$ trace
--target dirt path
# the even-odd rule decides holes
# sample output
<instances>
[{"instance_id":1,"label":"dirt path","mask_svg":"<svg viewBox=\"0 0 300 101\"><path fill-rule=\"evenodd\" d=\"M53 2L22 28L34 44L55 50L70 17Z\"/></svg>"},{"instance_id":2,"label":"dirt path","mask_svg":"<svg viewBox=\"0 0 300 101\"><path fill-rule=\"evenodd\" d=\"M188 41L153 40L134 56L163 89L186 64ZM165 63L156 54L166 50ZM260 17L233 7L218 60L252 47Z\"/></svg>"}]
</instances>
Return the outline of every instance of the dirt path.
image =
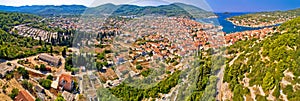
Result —
<instances>
[{"instance_id":1,"label":"dirt path","mask_svg":"<svg viewBox=\"0 0 300 101\"><path fill-rule=\"evenodd\" d=\"M231 61L229 62L229 66L233 65L234 61L237 59L239 58L237 57L241 56L239 55L244 53L244 52L240 53L238 53L236 57Z\"/></svg>"},{"instance_id":2,"label":"dirt path","mask_svg":"<svg viewBox=\"0 0 300 101\"><path fill-rule=\"evenodd\" d=\"M224 73L226 66L225 64L224 66L222 66L218 74L217 75L217 76L219 79L217 83L217 90L218 96L217 94L217 99L220 101L222 100L222 93L225 92L227 92L222 88L223 86L222 87L223 83ZM241 54L245 53L243 51L242 53L238 53L236 57L232 60L229 62L230 67L234 62L240 55Z\"/></svg>"}]
</instances>

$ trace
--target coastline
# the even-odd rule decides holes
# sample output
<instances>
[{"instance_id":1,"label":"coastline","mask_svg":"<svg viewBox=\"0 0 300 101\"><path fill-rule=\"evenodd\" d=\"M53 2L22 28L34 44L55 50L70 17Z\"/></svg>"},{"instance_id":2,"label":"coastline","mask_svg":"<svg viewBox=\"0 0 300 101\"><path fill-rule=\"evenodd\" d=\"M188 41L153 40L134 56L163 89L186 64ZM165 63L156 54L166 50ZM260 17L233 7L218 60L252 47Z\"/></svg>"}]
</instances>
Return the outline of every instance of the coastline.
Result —
<instances>
[{"instance_id":1,"label":"coastline","mask_svg":"<svg viewBox=\"0 0 300 101\"><path fill-rule=\"evenodd\" d=\"M249 25L238 24L233 21L226 19L227 21L232 23L233 25L238 26L245 27L254 28L258 28L269 27L278 25L283 23L287 21L284 21L270 24L262 25L255 25L247 26Z\"/></svg>"}]
</instances>

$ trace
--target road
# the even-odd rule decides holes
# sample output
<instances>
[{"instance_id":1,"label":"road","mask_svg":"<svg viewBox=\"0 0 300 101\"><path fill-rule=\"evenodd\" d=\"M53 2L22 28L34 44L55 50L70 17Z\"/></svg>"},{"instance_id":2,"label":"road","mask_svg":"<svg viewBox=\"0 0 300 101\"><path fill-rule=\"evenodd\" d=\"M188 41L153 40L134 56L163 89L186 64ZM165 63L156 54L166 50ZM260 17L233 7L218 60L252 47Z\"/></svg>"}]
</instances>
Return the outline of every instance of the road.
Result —
<instances>
[{"instance_id":1,"label":"road","mask_svg":"<svg viewBox=\"0 0 300 101\"><path fill-rule=\"evenodd\" d=\"M15 67L23 67L27 70L38 74L42 74L45 75L45 74L37 70L33 69L30 68L22 65L18 63L17 64L18 60L26 59L24 58L20 59L17 59L9 61L6 61L11 63L15 65L17 66ZM35 56L30 56L33 57Z\"/></svg>"},{"instance_id":2,"label":"road","mask_svg":"<svg viewBox=\"0 0 300 101\"><path fill-rule=\"evenodd\" d=\"M38 56L39 55L41 54L38 54L37 55L24 58L12 60L7 61L5 62L9 62L17 66L18 67L23 67L27 70L38 74L45 75L49 75L58 76L63 73L65 73L64 67L65 61L66 60L62 59L62 65L60 67L58 72L54 73L46 73L46 74L41 72L41 71L36 70L22 65L17 62L20 60L24 60L30 58L34 58ZM64 58L60 56L59 58ZM42 54L44 53L40 53Z\"/></svg>"}]
</instances>

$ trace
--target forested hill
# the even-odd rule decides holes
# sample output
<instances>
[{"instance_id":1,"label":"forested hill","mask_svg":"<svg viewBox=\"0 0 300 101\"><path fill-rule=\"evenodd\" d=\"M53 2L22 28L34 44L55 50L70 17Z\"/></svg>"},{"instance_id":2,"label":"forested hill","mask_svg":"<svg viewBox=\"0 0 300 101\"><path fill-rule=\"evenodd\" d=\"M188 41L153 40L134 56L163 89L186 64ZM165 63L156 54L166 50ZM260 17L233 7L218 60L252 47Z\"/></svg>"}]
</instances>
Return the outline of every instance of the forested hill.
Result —
<instances>
[{"instance_id":1,"label":"forested hill","mask_svg":"<svg viewBox=\"0 0 300 101\"><path fill-rule=\"evenodd\" d=\"M169 5L153 6L146 6L126 5L122 5L106 4L95 7L87 7L80 5L66 5L56 6L52 5L34 6L23 6L19 7L5 6L0 6L0 11L16 12L27 13L45 16L58 15L76 15L85 14L92 15L90 14L97 15L104 15L113 14L110 16L141 16L149 14L156 14L168 16L184 16L193 18L197 18L210 17L215 15L211 12L208 12L195 6L181 3L174 3Z\"/></svg>"},{"instance_id":2,"label":"forested hill","mask_svg":"<svg viewBox=\"0 0 300 101\"><path fill-rule=\"evenodd\" d=\"M257 27L273 25L282 23L295 18L298 16L300 16L300 8L291 10L283 11L279 11L265 12L261 12L249 14L238 16L236 16L226 19L232 22L236 25L250 27Z\"/></svg>"},{"instance_id":3,"label":"forested hill","mask_svg":"<svg viewBox=\"0 0 300 101\"><path fill-rule=\"evenodd\" d=\"M87 7L80 5L63 5L59 6L49 5L35 5L33 6L22 6L18 7L8 6L0 6L0 11L14 12L27 13L39 15L75 15L82 14L85 10Z\"/></svg>"},{"instance_id":4,"label":"forested hill","mask_svg":"<svg viewBox=\"0 0 300 101\"><path fill-rule=\"evenodd\" d=\"M19 37L21 36L11 34L9 33L12 27L16 26L16 25L28 23L40 20L42 18L41 17L33 15L28 14L14 13L6 13L0 12L0 59L6 59L10 60L11 59L22 58L34 55L38 53L45 52L46 52L49 50L46 48L50 46L45 45L45 43L40 41L34 40L31 38Z\"/></svg>"},{"instance_id":5,"label":"forested hill","mask_svg":"<svg viewBox=\"0 0 300 101\"><path fill-rule=\"evenodd\" d=\"M132 16L130 15L140 16L152 14L162 15L169 16L184 16L193 18L197 18L210 17L215 15L211 12L206 11L202 9L192 5L189 5L181 3L174 3L169 5L153 6L145 6L127 5L122 5L106 4L96 7L92 8L88 8L85 13L88 14L96 14L103 15L112 14L112 16Z\"/></svg>"},{"instance_id":6,"label":"forested hill","mask_svg":"<svg viewBox=\"0 0 300 101\"><path fill-rule=\"evenodd\" d=\"M239 101L243 100L244 95L246 99L250 99L254 98L258 101L273 100L279 100L287 99L291 101L299 101L300 99L300 62L299 64L300 58L300 17L298 17L281 25L279 28L283 33L273 33L272 37L267 38L260 42L256 40L245 41L241 41L231 46L227 50L228 54L233 54L237 58L232 65L228 64L227 65L225 70L224 81L230 84L229 87L233 94L233 98L235 101ZM258 90L261 86L262 90ZM234 57L233 57L228 60L232 60ZM281 89L284 92L280 93ZM285 98L285 94L287 97Z\"/></svg>"}]
</instances>

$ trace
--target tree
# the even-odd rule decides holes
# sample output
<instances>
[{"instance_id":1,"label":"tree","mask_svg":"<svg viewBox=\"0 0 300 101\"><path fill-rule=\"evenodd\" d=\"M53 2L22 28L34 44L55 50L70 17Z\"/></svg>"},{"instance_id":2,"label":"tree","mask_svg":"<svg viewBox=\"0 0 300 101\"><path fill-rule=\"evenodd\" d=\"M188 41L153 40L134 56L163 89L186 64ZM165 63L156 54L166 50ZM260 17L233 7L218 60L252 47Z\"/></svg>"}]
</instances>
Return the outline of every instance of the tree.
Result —
<instances>
[{"instance_id":1,"label":"tree","mask_svg":"<svg viewBox=\"0 0 300 101\"><path fill-rule=\"evenodd\" d=\"M35 70L39 70L40 69L38 65L35 65Z\"/></svg>"},{"instance_id":2,"label":"tree","mask_svg":"<svg viewBox=\"0 0 300 101\"><path fill-rule=\"evenodd\" d=\"M9 66L11 66L13 65L9 62L7 62L8 67Z\"/></svg>"},{"instance_id":3,"label":"tree","mask_svg":"<svg viewBox=\"0 0 300 101\"><path fill-rule=\"evenodd\" d=\"M97 58L101 60L105 59L105 53L102 53L98 54Z\"/></svg>"},{"instance_id":4,"label":"tree","mask_svg":"<svg viewBox=\"0 0 300 101\"><path fill-rule=\"evenodd\" d=\"M39 98L38 98L34 101L43 101Z\"/></svg>"},{"instance_id":5,"label":"tree","mask_svg":"<svg viewBox=\"0 0 300 101\"><path fill-rule=\"evenodd\" d=\"M109 65L107 61L105 61L101 64L104 66L108 66Z\"/></svg>"},{"instance_id":6,"label":"tree","mask_svg":"<svg viewBox=\"0 0 300 101\"><path fill-rule=\"evenodd\" d=\"M48 51L48 48L46 43L44 43L43 51Z\"/></svg>"},{"instance_id":7,"label":"tree","mask_svg":"<svg viewBox=\"0 0 300 101\"><path fill-rule=\"evenodd\" d=\"M8 95L13 99L18 95L19 91L19 89L15 88L13 88L12 93Z\"/></svg>"},{"instance_id":8,"label":"tree","mask_svg":"<svg viewBox=\"0 0 300 101\"><path fill-rule=\"evenodd\" d=\"M268 72L267 71L265 78L264 76L263 81L262 88L265 90L270 90L274 88L275 84L273 83L275 83L275 79L273 77L272 73Z\"/></svg>"},{"instance_id":9,"label":"tree","mask_svg":"<svg viewBox=\"0 0 300 101\"><path fill-rule=\"evenodd\" d=\"M30 91L32 91L33 85L32 83L28 82L28 80L23 80L22 82L22 86L26 89Z\"/></svg>"},{"instance_id":10,"label":"tree","mask_svg":"<svg viewBox=\"0 0 300 101\"><path fill-rule=\"evenodd\" d=\"M53 76L51 75L49 75L48 74L47 79L52 80L53 80Z\"/></svg>"},{"instance_id":11,"label":"tree","mask_svg":"<svg viewBox=\"0 0 300 101\"><path fill-rule=\"evenodd\" d=\"M137 64L136 69L141 70L144 68L140 65L138 65Z\"/></svg>"},{"instance_id":12,"label":"tree","mask_svg":"<svg viewBox=\"0 0 300 101\"><path fill-rule=\"evenodd\" d=\"M62 56L65 57L66 57L66 48L64 48L62 52Z\"/></svg>"},{"instance_id":13,"label":"tree","mask_svg":"<svg viewBox=\"0 0 300 101\"><path fill-rule=\"evenodd\" d=\"M152 69L147 69L149 70L142 71L141 74L142 76L147 77L152 71ZM171 71L167 71L169 72ZM171 73L169 73L169 74L170 74Z\"/></svg>"},{"instance_id":14,"label":"tree","mask_svg":"<svg viewBox=\"0 0 300 101\"><path fill-rule=\"evenodd\" d=\"M277 83L276 87L273 93L273 97L274 96L277 98L279 98L280 94L280 85L281 84Z\"/></svg>"},{"instance_id":15,"label":"tree","mask_svg":"<svg viewBox=\"0 0 300 101\"><path fill-rule=\"evenodd\" d=\"M243 95L242 91L243 91L242 85L238 84L234 87L234 92L233 90L234 95L233 100L236 101L242 101L243 99Z\"/></svg>"},{"instance_id":16,"label":"tree","mask_svg":"<svg viewBox=\"0 0 300 101\"><path fill-rule=\"evenodd\" d=\"M103 67L101 62L96 62L96 66L98 71L100 71L104 68Z\"/></svg>"},{"instance_id":17,"label":"tree","mask_svg":"<svg viewBox=\"0 0 300 101\"><path fill-rule=\"evenodd\" d=\"M43 64L40 65L40 70L42 71L46 71L47 70L45 65Z\"/></svg>"},{"instance_id":18,"label":"tree","mask_svg":"<svg viewBox=\"0 0 300 101\"><path fill-rule=\"evenodd\" d=\"M262 96L258 94L256 97L256 100L259 101L268 101L266 98L266 96Z\"/></svg>"},{"instance_id":19,"label":"tree","mask_svg":"<svg viewBox=\"0 0 300 101\"><path fill-rule=\"evenodd\" d=\"M50 89L51 87L51 85L52 81L48 79L41 79L39 82L40 85L47 89Z\"/></svg>"},{"instance_id":20,"label":"tree","mask_svg":"<svg viewBox=\"0 0 300 101\"><path fill-rule=\"evenodd\" d=\"M25 79L29 79L29 75L28 71L24 68L22 67L20 67L17 69L19 74L22 74L22 77Z\"/></svg>"},{"instance_id":21,"label":"tree","mask_svg":"<svg viewBox=\"0 0 300 101\"><path fill-rule=\"evenodd\" d=\"M53 54L53 46L51 45L50 48L50 52L52 56Z\"/></svg>"},{"instance_id":22,"label":"tree","mask_svg":"<svg viewBox=\"0 0 300 101\"><path fill-rule=\"evenodd\" d=\"M39 37L39 45L43 46L42 45L42 40L40 36Z\"/></svg>"},{"instance_id":23,"label":"tree","mask_svg":"<svg viewBox=\"0 0 300 101\"><path fill-rule=\"evenodd\" d=\"M13 72L12 73L8 73L5 75L5 79L9 80L13 78L14 77Z\"/></svg>"},{"instance_id":24,"label":"tree","mask_svg":"<svg viewBox=\"0 0 300 101\"><path fill-rule=\"evenodd\" d=\"M66 101L60 93L57 98L56 97L55 101Z\"/></svg>"}]
</instances>

